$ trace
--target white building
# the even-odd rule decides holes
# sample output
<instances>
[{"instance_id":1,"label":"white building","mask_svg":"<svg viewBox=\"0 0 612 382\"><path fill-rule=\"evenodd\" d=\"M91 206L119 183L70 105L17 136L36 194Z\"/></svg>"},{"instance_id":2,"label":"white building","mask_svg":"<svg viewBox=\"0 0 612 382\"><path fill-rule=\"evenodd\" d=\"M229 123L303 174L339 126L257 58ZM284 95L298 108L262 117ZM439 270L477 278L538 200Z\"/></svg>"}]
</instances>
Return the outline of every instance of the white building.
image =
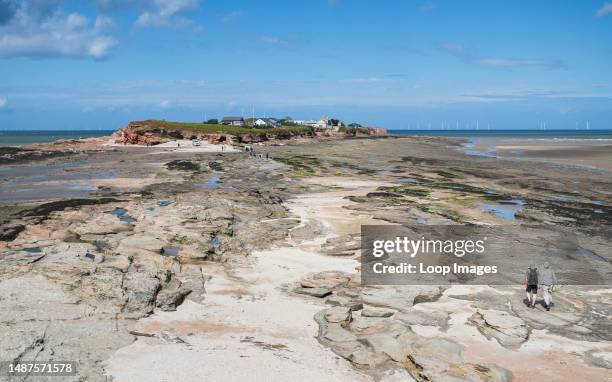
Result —
<instances>
[{"instance_id":1,"label":"white building","mask_svg":"<svg viewBox=\"0 0 612 382\"><path fill-rule=\"evenodd\" d=\"M261 127L280 127L280 121L275 118L257 118L253 123L254 126Z\"/></svg>"},{"instance_id":2,"label":"white building","mask_svg":"<svg viewBox=\"0 0 612 382\"><path fill-rule=\"evenodd\" d=\"M265 126L267 125L266 121L260 118L259 118L255 120L253 124L256 126L261 127Z\"/></svg>"},{"instance_id":3,"label":"white building","mask_svg":"<svg viewBox=\"0 0 612 382\"><path fill-rule=\"evenodd\" d=\"M320 118L322 119L316 120L297 120L293 121L297 124L314 127L315 128L321 128L319 129L327 128L331 128L334 126L329 125L329 119L326 115Z\"/></svg>"}]
</instances>

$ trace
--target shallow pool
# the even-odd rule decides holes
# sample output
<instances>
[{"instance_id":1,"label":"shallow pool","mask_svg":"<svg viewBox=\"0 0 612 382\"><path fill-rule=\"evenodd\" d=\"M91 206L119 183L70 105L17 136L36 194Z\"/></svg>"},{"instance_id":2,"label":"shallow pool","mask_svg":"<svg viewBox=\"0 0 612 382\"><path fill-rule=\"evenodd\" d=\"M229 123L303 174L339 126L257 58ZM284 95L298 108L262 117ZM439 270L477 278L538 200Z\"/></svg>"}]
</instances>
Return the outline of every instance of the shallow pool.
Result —
<instances>
[{"instance_id":1,"label":"shallow pool","mask_svg":"<svg viewBox=\"0 0 612 382\"><path fill-rule=\"evenodd\" d=\"M521 211L525 203L522 199L511 199L504 201L481 203L481 208L488 212L493 213L497 217L501 219L508 220L516 220L516 214Z\"/></svg>"}]
</instances>

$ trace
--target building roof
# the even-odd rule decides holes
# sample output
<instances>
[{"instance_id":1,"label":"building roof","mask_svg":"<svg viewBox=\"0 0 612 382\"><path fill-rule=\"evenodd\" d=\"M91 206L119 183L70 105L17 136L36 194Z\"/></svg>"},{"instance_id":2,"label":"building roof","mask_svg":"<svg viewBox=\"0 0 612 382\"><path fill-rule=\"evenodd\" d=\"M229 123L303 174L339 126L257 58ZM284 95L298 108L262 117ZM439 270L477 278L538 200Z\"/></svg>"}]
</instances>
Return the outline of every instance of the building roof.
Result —
<instances>
[{"instance_id":1,"label":"building roof","mask_svg":"<svg viewBox=\"0 0 612 382\"><path fill-rule=\"evenodd\" d=\"M222 120L223 121L231 122L234 121L243 121L243 118L238 116L224 116Z\"/></svg>"}]
</instances>

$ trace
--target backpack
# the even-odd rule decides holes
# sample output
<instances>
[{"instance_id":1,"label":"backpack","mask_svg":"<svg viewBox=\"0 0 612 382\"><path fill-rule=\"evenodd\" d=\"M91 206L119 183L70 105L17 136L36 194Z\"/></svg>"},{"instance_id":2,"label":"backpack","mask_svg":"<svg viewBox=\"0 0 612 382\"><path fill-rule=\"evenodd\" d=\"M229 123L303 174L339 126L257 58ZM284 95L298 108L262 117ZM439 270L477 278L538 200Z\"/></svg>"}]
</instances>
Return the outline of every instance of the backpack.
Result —
<instances>
[{"instance_id":1,"label":"backpack","mask_svg":"<svg viewBox=\"0 0 612 382\"><path fill-rule=\"evenodd\" d=\"M528 285L538 285L538 276L537 269L533 268L529 268L527 277Z\"/></svg>"}]
</instances>

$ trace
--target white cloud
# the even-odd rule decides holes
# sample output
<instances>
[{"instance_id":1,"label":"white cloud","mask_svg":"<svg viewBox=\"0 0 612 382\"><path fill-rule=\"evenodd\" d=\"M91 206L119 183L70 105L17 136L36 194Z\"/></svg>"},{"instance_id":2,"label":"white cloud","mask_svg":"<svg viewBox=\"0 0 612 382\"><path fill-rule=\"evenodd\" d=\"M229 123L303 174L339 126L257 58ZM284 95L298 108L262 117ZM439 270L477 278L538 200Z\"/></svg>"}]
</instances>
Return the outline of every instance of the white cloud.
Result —
<instances>
[{"instance_id":1,"label":"white cloud","mask_svg":"<svg viewBox=\"0 0 612 382\"><path fill-rule=\"evenodd\" d=\"M612 99L612 94L608 91L598 91L590 85L573 85L560 85L553 88L534 88L516 87L508 86L503 88L481 89L464 92L461 96L466 98L469 101L480 101L489 102L510 101L544 99L592 99Z\"/></svg>"},{"instance_id":2,"label":"white cloud","mask_svg":"<svg viewBox=\"0 0 612 382\"><path fill-rule=\"evenodd\" d=\"M193 20L182 15L187 11L197 8L199 4L199 0L150 0L145 6L145 11L138 16L135 25L139 27L171 27L182 28L191 27L196 33L198 30L198 26Z\"/></svg>"},{"instance_id":3,"label":"white cloud","mask_svg":"<svg viewBox=\"0 0 612 382\"><path fill-rule=\"evenodd\" d=\"M470 50L461 44L453 42L447 42L438 45L440 49L453 55L464 62L485 67L498 68L540 67L551 69L562 69L568 67L563 61L554 59L542 59L520 58L489 57L481 56Z\"/></svg>"},{"instance_id":4,"label":"white cloud","mask_svg":"<svg viewBox=\"0 0 612 382\"><path fill-rule=\"evenodd\" d=\"M399 84L397 89L387 86L392 81L375 81L381 77L372 77L372 82L338 81L330 85L330 79L308 80L299 78L275 81L260 80L230 81L215 79L207 81L179 80L175 81L157 80L143 80L96 83L94 78L91 83L68 86L38 86L33 88L11 89L9 102L11 107L43 105L49 110L93 110L97 112L119 113L123 110L132 110L144 116L159 115L154 113L176 110L187 113L196 109L199 116L202 110L219 110L232 109L231 114L239 112L241 108L250 110L255 99L255 110L310 107L348 105L368 107L433 107L456 103L483 103L524 101L568 101L568 105L574 106L569 100L580 100L586 102L605 102L607 106L612 98L612 88L608 85L599 89L597 84L558 84L553 88L546 87L536 88L507 84L496 87L461 87L452 82L421 80L412 87L412 80ZM327 92L320 92L323 87Z\"/></svg>"},{"instance_id":5,"label":"white cloud","mask_svg":"<svg viewBox=\"0 0 612 382\"><path fill-rule=\"evenodd\" d=\"M7 99L2 97L0 97L0 109L4 108L5 107L7 103Z\"/></svg>"},{"instance_id":6,"label":"white cloud","mask_svg":"<svg viewBox=\"0 0 612 382\"><path fill-rule=\"evenodd\" d=\"M105 17L99 17L92 23L90 19L78 13L65 14L57 8L57 3L34 1L22 1L4 24L0 25L0 57L20 57L53 56L82 57L91 57L95 59L101 59L107 56L110 50L118 43L109 33L113 21Z\"/></svg>"},{"instance_id":7,"label":"white cloud","mask_svg":"<svg viewBox=\"0 0 612 382\"><path fill-rule=\"evenodd\" d=\"M605 16L611 14L612 14L612 3L607 3L607 2L603 4L601 8L600 8L596 11L596 15L599 17Z\"/></svg>"},{"instance_id":8,"label":"white cloud","mask_svg":"<svg viewBox=\"0 0 612 382\"><path fill-rule=\"evenodd\" d=\"M551 68L562 68L566 66L560 61L558 60L549 60L527 59L520 59L498 58L480 58L474 60L474 63L484 66L506 68L516 67L520 67L537 66Z\"/></svg>"}]
</instances>

